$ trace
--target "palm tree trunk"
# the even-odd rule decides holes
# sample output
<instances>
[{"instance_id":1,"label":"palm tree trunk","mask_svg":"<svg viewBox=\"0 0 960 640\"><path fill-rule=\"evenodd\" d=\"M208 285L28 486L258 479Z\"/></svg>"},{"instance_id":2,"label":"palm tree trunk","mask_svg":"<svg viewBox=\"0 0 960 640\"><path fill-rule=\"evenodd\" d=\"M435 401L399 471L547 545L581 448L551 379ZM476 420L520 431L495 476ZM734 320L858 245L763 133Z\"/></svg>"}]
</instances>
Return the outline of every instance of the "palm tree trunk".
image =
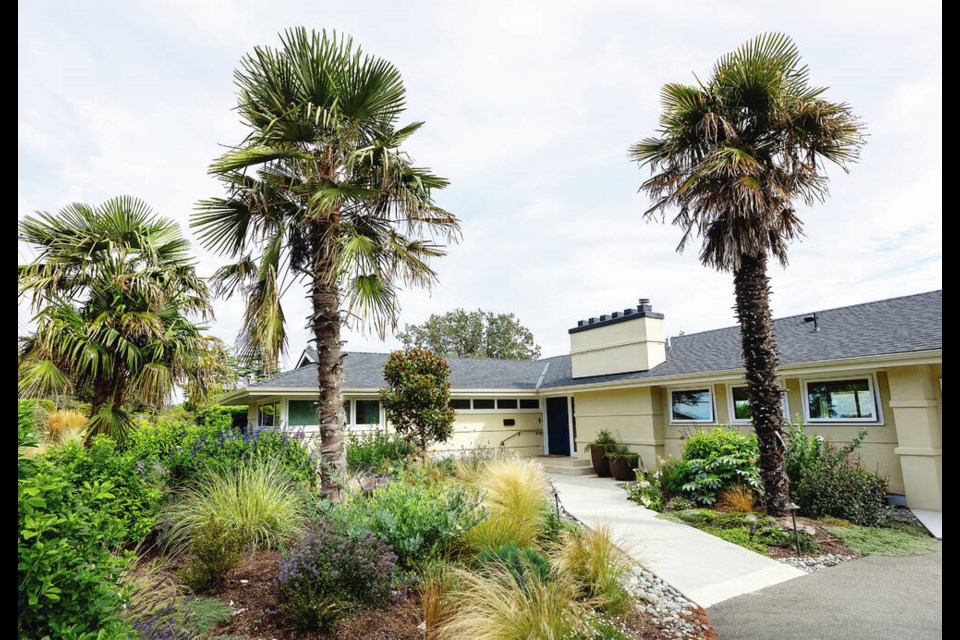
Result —
<instances>
[{"instance_id":1,"label":"palm tree trunk","mask_svg":"<svg viewBox=\"0 0 960 640\"><path fill-rule=\"evenodd\" d=\"M321 444L317 467L322 496L333 502L338 502L340 498L340 480L346 465L342 387L343 360L340 337L340 298L335 269L335 247L330 246L326 226L321 222L313 222L311 232L311 242L313 253L311 298L313 309L311 323L316 343L319 391L318 416Z\"/></svg>"},{"instance_id":2,"label":"palm tree trunk","mask_svg":"<svg viewBox=\"0 0 960 640\"><path fill-rule=\"evenodd\" d=\"M789 483L785 470L781 394L777 377L777 355L769 299L769 280L766 273L766 255L756 256L742 255L740 267L734 271L736 309L739 320L750 405L759 446L761 475L765 490L765 502L768 513L775 516L783 514L789 501Z\"/></svg>"}]
</instances>

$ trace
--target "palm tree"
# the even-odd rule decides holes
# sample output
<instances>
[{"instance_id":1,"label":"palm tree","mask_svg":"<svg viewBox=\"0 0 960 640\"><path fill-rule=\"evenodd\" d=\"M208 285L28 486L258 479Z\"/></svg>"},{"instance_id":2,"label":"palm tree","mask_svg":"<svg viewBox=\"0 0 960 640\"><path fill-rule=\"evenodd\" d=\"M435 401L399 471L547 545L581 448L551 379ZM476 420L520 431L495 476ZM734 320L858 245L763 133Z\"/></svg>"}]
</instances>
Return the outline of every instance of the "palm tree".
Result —
<instances>
[{"instance_id":1,"label":"palm tree","mask_svg":"<svg viewBox=\"0 0 960 640\"><path fill-rule=\"evenodd\" d=\"M857 161L864 140L861 124L846 104L827 101L824 88L810 86L807 70L792 39L779 33L759 36L720 58L707 81L694 86L672 83L661 88L662 111L658 135L630 147L631 158L650 167L653 174L640 188L655 200L645 216L662 218L667 207L677 210L671 222L683 230L679 252L694 235L702 238L700 261L708 266L733 273L736 305L754 427L757 434L767 510L773 514L782 514L789 500L789 486L784 467L783 421L777 373L777 351L772 330L767 263L771 256L786 266L788 244L802 235L802 223L794 207L797 201L809 206L826 199L828 182L825 167L830 162L846 170L849 163Z\"/></svg>"},{"instance_id":2,"label":"palm tree","mask_svg":"<svg viewBox=\"0 0 960 640\"><path fill-rule=\"evenodd\" d=\"M313 309L309 320L318 353L319 418L321 445L319 471L323 495L333 501L339 497L339 474L345 467L344 428L341 388L342 372L341 325L352 320L382 335L396 324L398 285L428 286L436 279L428 259L445 254L438 239L454 240L459 231L457 218L433 204L432 193L448 182L413 164L399 146L423 125L419 122L398 128L397 119L404 109L405 91L400 74L390 62L363 54L351 39L297 28L281 33L281 48L259 47L243 58L236 76L239 112L249 132L243 142L214 162L210 171L222 180L228 196L202 202L193 222L204 245L236 260L218 271L219 293L243 292L247 305L240 337L241 356L259 353L265 362L275 362L287 343L281 297L290 286L305 281Z\"/></svg>"},{"instance_id":3,"label":"palm tree","mask_svg":"<svg viewBox=\"0 0 960 640\"><path fill-rule=\"evenodd\" d=\"M100 432L123 438L130 423L124 406L128 401L157 406L169 397L175 385L186 384L207 388L208 378L219 374L218 364L206 356L210 340L191 319L210 315L207 286L196 274L188 253L189 245L174 222L158 217L146 203L124 195L107 201L101 205L71 204L55 214L43 213L27 217L18 224L19 239L34 246L38 255L31 264L18 266L18 296L29 298L37 331L22 342L19 372L19 395L27 397L74 393L91 398L92 407L87 429L88 438Z\"/></svg>"}]
</instances>

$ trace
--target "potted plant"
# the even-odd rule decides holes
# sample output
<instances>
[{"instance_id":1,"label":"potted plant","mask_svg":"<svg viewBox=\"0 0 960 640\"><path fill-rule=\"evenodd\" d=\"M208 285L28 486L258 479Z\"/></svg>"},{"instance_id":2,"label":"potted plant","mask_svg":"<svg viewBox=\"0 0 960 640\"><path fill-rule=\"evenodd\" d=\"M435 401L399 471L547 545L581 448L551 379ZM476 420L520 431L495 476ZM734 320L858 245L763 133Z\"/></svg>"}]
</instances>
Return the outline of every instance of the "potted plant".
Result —
<instances>
[{"instance_id":1,"label":"potted plant","mask_svg":"<svg viewBox=\"0 0 960 640\"><path fill-rule=\"evenodd\" d=\"M600 430L595 439L587 445L587 449L590 451L592 464L595 472L599 477L611 477L612 474L607 457L607 449L614 447L618 444L611 434L608 430Z\"/></svg>"},{"instance_id":2,"label":"potted plant","mask_svg":"<svg viewBox=\"0 0 960 640\"><path fill-rule=\"evenodd\" d=\"M625 446L621 445L618 450L607 453L610 469L613 476L616 480L623 481L632 481L636 479L635 471L639 466L640 459L638 454L627 450Z\"/></svg>"}]
</instances>

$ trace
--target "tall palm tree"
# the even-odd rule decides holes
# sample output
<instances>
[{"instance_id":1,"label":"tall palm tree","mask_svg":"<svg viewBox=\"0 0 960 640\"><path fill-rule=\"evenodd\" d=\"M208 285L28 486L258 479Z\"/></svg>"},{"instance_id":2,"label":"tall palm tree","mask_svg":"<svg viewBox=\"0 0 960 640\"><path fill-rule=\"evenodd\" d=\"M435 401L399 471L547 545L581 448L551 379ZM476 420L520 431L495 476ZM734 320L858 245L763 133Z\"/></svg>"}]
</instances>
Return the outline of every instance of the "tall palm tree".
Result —
<instances>
[{"instance_id":1,"label":"tall palm tree","mask_svg":"<svg viewBox=\"0 0 960 640\"><path fill-rule=\"evenodd\" d=\"M341 389L342 372L341 325L352 320L383 335L397 320L396 288L403 284L428 286L436 279L428 259L445 254L440 240L452 241L459 232L458 219L434 204L431 193L448 182L413 164L399 146L422 126L420 122L398 127L397 120L404 109L405 91L399 71L387 61L363 54L349 38L295 28L282 33L280 48L259 47L243 58L235 77L239 89L238 108L249 133L242 143L214 162L210 171L222 180L228 196L202 202L193 222L204 245L236 259L217 273L220 291L228 296L240 289L247 303L240 339L241 355L259 353L265 362L275 362L286 344L285 319L280 299L290 286L303 281L309 286L312 314L308 320L318 351L319 420L321 443L319 473L324 496L336 500L339 495L339 473L345 468L344 423Z\"/></svg>"},{"instance_id":2,"label":"tall palm tree","mask_svg":"<svg viewBox=\"0 0 960 640\"><path fill-rule=\"evenodd\" d=\"M35 313L36 331L22 343L18 390L23 397L70 393L90 396L93 409L87 427L88 437L103 432L122 438L130 422L124 406L129 401L159 406L179 383L207 387L207 378L218 374L218 365L205 355L210 340L192 320L210 315L207 285L197 276L189 254L189 245L174 222L158 217L146 203L123 195L99 205L71 204L55 214L43 213L23 219L18 225L19 239L34 246L38 255L32 263L18 267L18 296L27 297Z\"/></svg>"},{"instance_id":3,"label":"tall palm tree","mask_svg":"<svg viewBox=\"0 0 960 640\"><path fill-rule=\"evenodd\" d=\"M693 86L671 83L661 89L662 112L658 134L631 147L629 155L654 173L640 188L655 200L645 216L662 218L669 207L677 211L671 222L683 230L679 252L693 236L701 237L700 261L709 267L732 272L753 423L760 446L760 463L768 512L782 514L789 500L789 486L784 467L783 421L777 372L777 351L772 330L767 264L770 256L786 266L788 245L802 234L802 222L794 208L797 201L809 206L826 198L828 182L825 167L830 162L845 169L857 159L864 140L861 124L846 104L827 101L824 88L812 86L793 40L782 34L760 35L718 60L708 81Z\"/></svg>"}]
</instances>

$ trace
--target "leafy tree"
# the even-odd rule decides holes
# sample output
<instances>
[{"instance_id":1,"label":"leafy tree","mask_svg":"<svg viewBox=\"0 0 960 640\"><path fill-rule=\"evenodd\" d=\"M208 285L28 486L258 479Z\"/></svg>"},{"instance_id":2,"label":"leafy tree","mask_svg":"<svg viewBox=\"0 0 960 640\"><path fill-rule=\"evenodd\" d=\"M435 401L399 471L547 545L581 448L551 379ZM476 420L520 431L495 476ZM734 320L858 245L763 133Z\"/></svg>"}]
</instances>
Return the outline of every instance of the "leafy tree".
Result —
<instances>
[{"instance_id":1,"label":"leafy tree","mask_svg":"<svg viewBox=\"0 0 960 640\"><path fill-rule=\"evenodd\" d=\"M857 160L864 141L861 124L846 104L827 101L824 88L812 86L795 44L785 34L762 34L719 59L710 78L693 86L671 83L661 89L662 112L658 134L630 148L632 159L650 167L653 174L640 188L655 200L644 215L663 218L668 207L678 210L672 222L684 232L678 251L693 237L701 237L700 261L708 266L732 273L753 422L758 438L767 509L773 514L782 514L789 499L788 480L784 470L783 422L777 378L777 351L772 330L767 263L770 256L786 266L788 245L801 235L802 224L794 205L798 201L808 206L826 199L828 183L825 166L831 162L846 170L848 164Z\"/></svg>"},{"instance_id":2,"label":"leafy tree","mask_svg":"<svg viewBox=\"0 0 960 640\"><path fill-rule=\"evenodd\" d=\"M27 217L18 224L19 239L36 247L37 257L31 264L18 266L18 295L30 298L37 330L20 345L19 394L27 398L76 392L91 397L91 416L87 425L88 438L100 432L123 437L129 424L125 403L159 406L179 383L198 390L209 387L219 368L208 355L212 339L204 335L193 318L205 319L211 312L206 284L196 273L189 255L189 244L175 223L157 216L145 202L123 195L96 206L72 203L55 214L43 213Z\"/></svg>"},{"instance_id":3,"label":"leafy tree","mask_svg":"<svg viewBox=\"0 0 960 640\"><path fill-rule=\"evenodd\" d=\"M282 34L280 48L258 47L243 59L235 75L239 90L238 109L249 132L241 144L214 162L210 171L222 181L228 196L204 201L193 221L205 246L236 259L217 273L219 292L229 295L239 290L247 301L241 337L242 354L258 351L267 362L274 362L286 344L285 318L280 299L292 284L306 283L313 311L308 320L318 352L318 420L322 445L319 466L324 497L339 498L339 475L346 468L342 400L341 325L351 320L382 335L396 323L398 284L430 286L437 278L428 261L445 253L438 241L455 239L460 229L456 217L433 204L432 194L448 182L413 164L400 145L420 128L420 122L398 127L398 118L404 109L405 91L399 71L388 61L363 54L351 39L296 27Z\"/></svg>"},{"instance_id":4,"label":"leafy tree","mask_svg":"<svg viewBox=\"0 0 960 640\"><path fill-rule=\"evenodd\" d=\"M455 309L442 315L434 314L426 321L419 325L408 324L397 336L407 348L417 346L447 357L499 358L509 360L534 360L539 358L541 351L529 329L522 325L513 313L498 314L481 310L467 312L462 309Z\"/></svg>"},{"instance_id":5,"label":"leafy tree","mask_svg":"<svg viewBox=\"0 0 960 640\"><path fill-rule=\"evenodd\" d=\"M387 420L397 431L418 444L424 452L431 444L448 440L452 433L455 411L449 406L450 396L450 367L444 358L426 349L413 348L392 352L385 366L384 376L390 388L380 391Z\"/></svg>"}]
</instances>

